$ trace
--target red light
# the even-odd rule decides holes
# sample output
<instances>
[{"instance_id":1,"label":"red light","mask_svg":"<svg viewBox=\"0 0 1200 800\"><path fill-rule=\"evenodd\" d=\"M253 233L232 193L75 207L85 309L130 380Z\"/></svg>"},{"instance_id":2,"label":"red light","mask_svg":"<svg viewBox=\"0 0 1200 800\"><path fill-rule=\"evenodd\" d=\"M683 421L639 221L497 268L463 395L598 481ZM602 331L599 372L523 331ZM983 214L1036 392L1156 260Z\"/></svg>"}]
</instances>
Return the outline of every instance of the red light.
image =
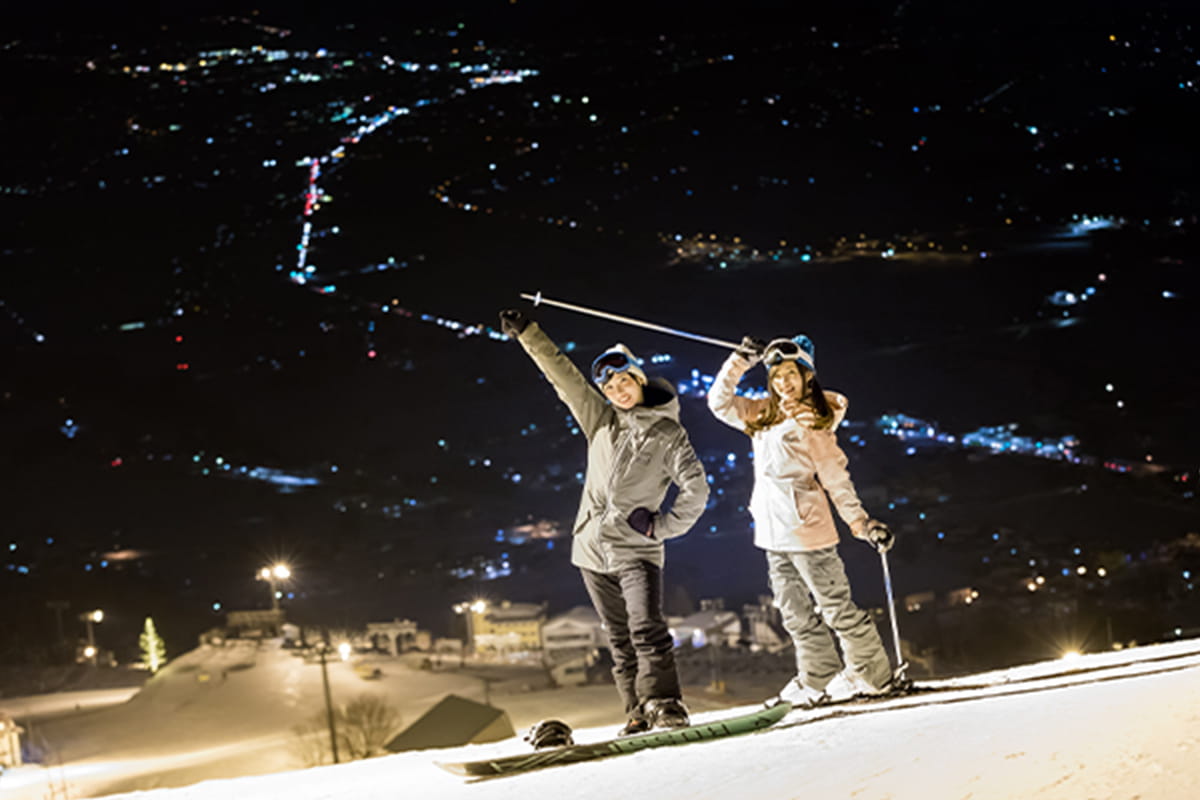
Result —
<instances>
[{"instance_id":1,"label":"red light","mask_svg":"<svg viewBox=\"0 0 1200 800\"><path fill-rule=\"evenodd\" d=\"M116 457L110 461L110 466L114 468L119 467L123 464L123 459L120 457Z\"/></svg>"},{"instance_id":2,"label":"red light","mask_svg":"<svg viewBox=\"0 0 1200 800\"><path fill-rule=\"evenodd\" d=\"M176 335L173 340L177 343L181 343L183 340L183 336L181 335Z\"/></svg>"},{"instance_id":3,"label":"red light","mask_svg":"<svg viewBox=\"0 0 1200 800\"><path fill-rule=\"evenodd\" d=\"M185 371L189 369L189 364L184 362L175 364L177 371Z\"/></svg>"},{"instance_id":4,"label":"red light","mask_svg":"<svg viewBox=\"0 0 1200 800\"><path fill-rule=\"evenodd\" d=\"M373 359L377 356L377 352L373 349L372 349L367 352L367 356L369 359Z\"/></svg>"}]
</instances>

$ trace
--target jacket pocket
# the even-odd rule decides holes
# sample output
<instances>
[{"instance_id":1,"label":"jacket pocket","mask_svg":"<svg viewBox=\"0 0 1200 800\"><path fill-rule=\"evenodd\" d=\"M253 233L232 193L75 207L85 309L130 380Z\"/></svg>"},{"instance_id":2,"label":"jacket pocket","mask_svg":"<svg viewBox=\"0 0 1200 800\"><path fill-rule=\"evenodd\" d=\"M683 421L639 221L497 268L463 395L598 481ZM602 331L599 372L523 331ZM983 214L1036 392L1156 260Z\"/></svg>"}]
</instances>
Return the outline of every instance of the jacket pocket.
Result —
<instances>
[{"instance_id":1,"label":"jacket pocket","mask_svg":"<svg viewBox=\"0 0 1200 800\"><path fill-rule=\"evenodd\" d=\"M751 500L750 509L756 525L782 533L794 530L803 524L791 485L770 482L757 486Z\"/></svg>"},{"instance_id":2,"label":"jacket pocket","mask_svg":"<svg viewBox=\"0 0 1200 800\"><path fill-rule=\"evenodd\" d=\"M792 500L799 520L801 525L808 525L813 523L817 509L816 504L812 495L812 490L806 488L794 487L792 491Z\"/></svg>"}]
</instances>

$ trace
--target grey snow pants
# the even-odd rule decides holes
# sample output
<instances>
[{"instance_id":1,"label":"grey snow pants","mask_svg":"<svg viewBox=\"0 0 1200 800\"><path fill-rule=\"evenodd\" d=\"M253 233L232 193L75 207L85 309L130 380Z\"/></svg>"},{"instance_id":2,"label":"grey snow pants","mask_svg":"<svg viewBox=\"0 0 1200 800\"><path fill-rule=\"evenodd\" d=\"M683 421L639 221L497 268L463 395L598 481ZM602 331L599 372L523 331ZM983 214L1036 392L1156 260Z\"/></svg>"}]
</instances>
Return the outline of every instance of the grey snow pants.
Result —
<instances>
[{"instance_id":1,"label":"grey snow pants","mask_svg":"<svg viewBox=\"0 0 1200 800\"><path fill-rule=\"evenodd\" d=\"M876 688L884 686L892 676L890 662L874 622L869 615L854 604L844 566L835 546L813 551L793 552L766 551L770 581L776 606L781 610L783 624L795 644L798 676L803 685L820 690L843 668L833 638L836 634L850 671Z\"/></svg>"}]
</instances>

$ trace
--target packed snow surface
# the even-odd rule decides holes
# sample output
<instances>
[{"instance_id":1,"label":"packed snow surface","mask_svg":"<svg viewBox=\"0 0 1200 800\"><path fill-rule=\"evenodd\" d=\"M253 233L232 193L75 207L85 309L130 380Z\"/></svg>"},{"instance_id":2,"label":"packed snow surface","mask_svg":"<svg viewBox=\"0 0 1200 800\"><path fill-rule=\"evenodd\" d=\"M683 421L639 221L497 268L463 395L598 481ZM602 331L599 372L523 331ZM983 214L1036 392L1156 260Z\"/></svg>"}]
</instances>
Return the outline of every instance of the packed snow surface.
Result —
<instances>
[{"instance_id":1,"label":"packed snow surface","mask_svg":"<svg viewBox=\"0 0 1200 800\"><path fill-rule=\"evenodd\" d=\"M1147 798L1191 800L1200 795L1200 641L1188 640L1050 662L936 682L942 691L807 711L793 711L771 729L731 738L656 749L589 762L485 780L459 778L438 768L434 762L471 760L529 751L519 737L500 742L406 753L347 764L225 780L212 780L185 787L112 796L145 800L225 800L232 797L268 800L393 800L397 797L494 800L527 800L531 797L612 798L652 796L657 800L707 798L900 799L985 798ZM22 795L19 781L34 768L26 767L0 779L0 796L44 797L44 783L35 794ZM576 729L576 741L608 739L614 729L608 725ZM695 713L694 721L707 721L752 710L747 707ZM586 719L587 708L560 707L551 716Z\"/></svg>"}]
</instances>

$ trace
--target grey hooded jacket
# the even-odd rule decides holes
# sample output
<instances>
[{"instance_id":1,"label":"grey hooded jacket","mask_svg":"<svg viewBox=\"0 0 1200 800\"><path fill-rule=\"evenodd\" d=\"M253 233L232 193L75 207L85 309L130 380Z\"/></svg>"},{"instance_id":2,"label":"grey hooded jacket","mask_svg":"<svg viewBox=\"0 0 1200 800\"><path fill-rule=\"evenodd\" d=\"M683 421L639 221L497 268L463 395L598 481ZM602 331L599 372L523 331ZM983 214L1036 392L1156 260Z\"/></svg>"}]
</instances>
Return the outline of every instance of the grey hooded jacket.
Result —
<instances>
[{"instance_id":1,"label":"grey hooded jacket","mask_svg":"<svg viewBox=\"0 0 1200 800\"><path fill-rule=\"evenodd\" d=\"M517 338L571 412L588 441L588 462L581 502L573 529L572 562L577 567L604 573L617 572L622 566L641 560L664 566L664 540L684 535L705 510L709 490L706 475L679 420L679 402L666 381L651 381L645 390L646 402L627 411L614 408L534 321ZM629 513L640 506L655 513L652 539L628 525ZM664 513L659 509L672 482L680 489L670 509Z\"/></svg>"}]
</instances>

